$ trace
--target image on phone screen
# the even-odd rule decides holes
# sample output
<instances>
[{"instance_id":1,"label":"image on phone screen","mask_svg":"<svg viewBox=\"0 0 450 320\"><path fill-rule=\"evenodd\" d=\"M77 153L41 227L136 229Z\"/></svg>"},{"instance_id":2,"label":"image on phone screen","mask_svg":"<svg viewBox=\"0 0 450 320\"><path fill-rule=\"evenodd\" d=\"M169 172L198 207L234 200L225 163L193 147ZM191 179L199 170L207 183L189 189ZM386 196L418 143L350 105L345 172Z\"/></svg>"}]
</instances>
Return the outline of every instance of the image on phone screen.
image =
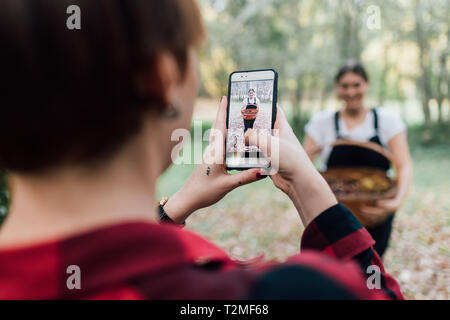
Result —
<instances>
[{"instance_id":1,"label":"image on phone screen","mask_svg":"<svg viewBox=\"0 0 450 320\"><path fill-rule=\"evenodd\" d=\"M272 70L264 70L262 71L251 71L235 72L230 76L229 93L228 122L228 127L226 143L226 163L228 169L242 169L260 167L268 167L269 163L262 152L257 146L249 145L245 145L244 134L249 130L253 130L270 135L273 128L274 109L276 105L276 72Z\"/></svg>"}]
</instances>

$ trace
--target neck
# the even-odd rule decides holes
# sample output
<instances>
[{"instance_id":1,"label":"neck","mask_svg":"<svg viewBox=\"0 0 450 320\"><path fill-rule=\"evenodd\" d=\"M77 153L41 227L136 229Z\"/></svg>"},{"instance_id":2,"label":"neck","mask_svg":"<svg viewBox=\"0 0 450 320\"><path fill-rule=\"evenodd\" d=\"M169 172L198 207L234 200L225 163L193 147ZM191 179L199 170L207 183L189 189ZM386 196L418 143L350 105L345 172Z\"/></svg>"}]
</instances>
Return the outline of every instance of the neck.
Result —
<instances>
[{"instance_id":1,"label":"neck","mask_svg":"<svg viewBox=\"0 0 450 320\"><path fill-rule=\"evenodd\" d=\"M344 115L351 118L358 118L364 115L366 115L365 114L367 110L364 106L361 106L357 108L351 108L345 107L343 110Z\"/></svg>"},{"instance_id":2,"label":"neck","mask_svg":"<svg viewBox=\"0 0 450 320\"><path fill-rule=\"evenodd\" d=\"M155 204L155 187L158 176L158 167L148 168L145 163L159 163L153 162L140 161L139 157L115 159L110 165L93 172L80 169L63 169L39 176L12 175L9 181L12 195L9 215L1 228L0 241L0 246L11 246L24 245L58 238L85 231L106 225L129 221L140 221L155 222L157 216Z\"/></svg>"}]
</instances>

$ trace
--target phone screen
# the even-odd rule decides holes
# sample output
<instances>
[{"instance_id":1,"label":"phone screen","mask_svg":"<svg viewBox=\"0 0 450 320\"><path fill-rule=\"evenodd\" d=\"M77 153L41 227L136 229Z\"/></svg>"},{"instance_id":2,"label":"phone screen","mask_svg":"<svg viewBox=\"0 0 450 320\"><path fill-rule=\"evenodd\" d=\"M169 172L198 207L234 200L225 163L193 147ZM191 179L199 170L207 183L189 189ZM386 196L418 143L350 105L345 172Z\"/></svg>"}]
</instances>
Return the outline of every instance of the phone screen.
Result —
<instances>
[{"instance_id":1,"label":"phone screen","mask_svg":"<svg viewBox=\"0 0 450 320\"><path fill-rule=\"evenodd\" d=\"M245 145L244 134L251 129L271 135L276 114L277 74L275 70L256 70L254 71L238 71L231 74L230 76L228 98L227 132L226 147L226 165L227 169L235 169L240 170L260 167L265 168L269 166L269 162L261 151L257 146Z\"/></svg>"}]
</instances>

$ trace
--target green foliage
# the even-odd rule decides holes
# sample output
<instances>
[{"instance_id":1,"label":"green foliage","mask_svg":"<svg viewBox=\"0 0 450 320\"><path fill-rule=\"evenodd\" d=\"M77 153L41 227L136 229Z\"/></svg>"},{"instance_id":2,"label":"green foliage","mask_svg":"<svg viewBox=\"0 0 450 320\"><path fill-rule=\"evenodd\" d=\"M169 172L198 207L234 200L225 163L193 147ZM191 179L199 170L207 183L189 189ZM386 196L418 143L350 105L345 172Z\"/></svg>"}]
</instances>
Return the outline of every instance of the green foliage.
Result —
<instances>
[{"instance_id":1,"label":"green foliage","mask_svg":"<svg viewBox=\"0 0 450 320\"><path fill-rule=\"evenodd\" d=\"M0 174L0 226L6 216L8 208L8 195L6 181L4 174Z\"/></svg>"},{"instance_id":2,"label":"green foliage","mask_svg":"<svg viewBox=\"0 0 450 320\"><path fill-rule=\"evenodd\" d=\"M410 126L408 129L408 139L410 146L411 150L420 149L425 149L423 150L432 149L439 149L439 147L446 149L450 146L450 142L449 138L450 132L450 127L442 126L438 124L433 124L430 130L430 138L424 140L423 135L424 130L424 126L420 125Z\"/></svg>"},{"instance_id":3,"label":"green foliage","mask_svg":"<svg viewBox=\"0 0 450 320\"><path fill-rule=\"evenodd\" d=\"M379 105L391 101L415 100L427 102L442 95L449 99L450 77L450 0L423 1L362 0L201 0L209 36L208 46L201 60L203 82L206 94L216 97L226 90L227 75L233 68L244 69L271 67L279 70L279 101L283 101L285 107L292 107L295 127L300 128L302 113L315 105L322 107L334 94L333 78L342 61L350 58L361 59L369 71L371 80L370 84L369 99ZM423 111L427 131L431 123L428 116L429 106L424 106ZM444 123L450 126L448 115ZM379 26L370 23L378 20ZM443 85L437 84L439 76Z\"/></svg>"},{"instance_id":4,"label":"green foliage","mask_svg":"<svg viewBox=\"0 0 450 320\"><path fill-rule=\"evenodd\" d=\"M213 97L222 96L226 94L228 85L228 75L237 68L234 62L231 58L229 52L223 48L215 48L203 55L200 61L200 69L202 76L202 90L204 94Z\"/></svg>"}]
</instances>

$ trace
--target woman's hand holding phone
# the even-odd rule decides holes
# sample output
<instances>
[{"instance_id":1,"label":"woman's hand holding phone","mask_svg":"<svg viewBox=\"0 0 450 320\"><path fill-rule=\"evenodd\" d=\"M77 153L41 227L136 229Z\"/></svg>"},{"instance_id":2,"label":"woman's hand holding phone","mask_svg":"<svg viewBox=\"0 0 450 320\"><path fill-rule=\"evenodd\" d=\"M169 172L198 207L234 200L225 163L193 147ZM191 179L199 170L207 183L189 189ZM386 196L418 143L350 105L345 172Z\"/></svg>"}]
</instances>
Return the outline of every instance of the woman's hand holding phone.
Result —
<instances>
[{"instance_id":1,"label":"woman's hand holding phone","mask_svg":"<svg viewBox=\"0 0 450 320\"><path fill-rule=\"evenodd\" d=\"M274 136L259 136L255 130L249 130L246 135L246 143L258 146L271 161L272 172L267 172L263 169L251 169L235 174L229 174L226 170L224 163L211 161L211 159L223 160L225 151L224 141L226 133L226 127L227 97L222 97L217 116L212 128L210 143L206 150L203 163L198 165L181 189L170 198L164 208L169 217L176 222L181 223L194 211L214 204L235 188L264 178L265 174L269 174L275 185L289 196L295 205L304 224L306 226L320 213L338 203L326 182L315 168L303 149L288 122L283 111L278 107L276 121L274 127ZM278 172L273 172L275 167Z\"/></svg>"},{"instance_id":2,"label":"woman's hand holding phone","mask_svg":"<svg viewBox=\"0 0 450 320\"><path fill-rule=\"evenodd\" d=\"M282 109L277 106L277 115L274 127L274 135L268 136L263 133L259 133L254 130L248 130L245 136L246 144L257 145L271 162L271 169L268 173L276 186L290 197L297 209L305 227L321 213L333 205L337 204L337 200L326 182L316 169L305 152L290 126Z\"/></svg>"},{"instance_id":3,"label":"woman's hand holding phone","mask_svg":"<svg viewBox=\"0 0 450 320\"><path fill-rule=\"evenodd\" d=\"M184 222L190 214L197 210L214 204L224 197L229 192L238 187L261 179L266 177L263 169L251 169L234 174L229 174L226 169L224 161L225 149L227 101L227 97L223 96L221 100L216 119L213 124L210 137L210 143L204 153L203 162L199 164L180 190L170 197L164 207L165 212L174 221L178 223Z\"/></svg>"}]
</instances>

